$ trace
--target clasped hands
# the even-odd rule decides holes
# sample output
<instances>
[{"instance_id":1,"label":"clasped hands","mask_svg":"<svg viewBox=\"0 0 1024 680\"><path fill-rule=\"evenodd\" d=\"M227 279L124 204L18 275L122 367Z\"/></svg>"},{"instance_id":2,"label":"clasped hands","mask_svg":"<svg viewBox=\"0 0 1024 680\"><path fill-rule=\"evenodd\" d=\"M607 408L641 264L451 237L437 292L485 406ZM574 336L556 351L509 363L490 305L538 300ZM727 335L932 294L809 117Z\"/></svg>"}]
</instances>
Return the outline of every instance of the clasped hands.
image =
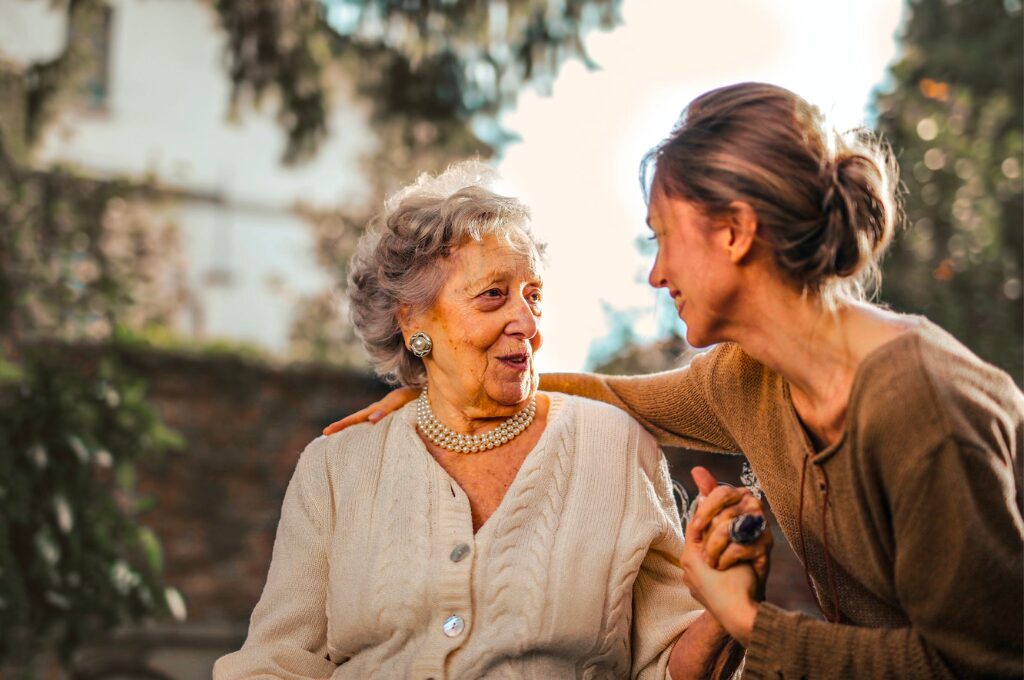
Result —
<instances>
[{"instance_id":1,"label":"clasped hands","mask_svg":"<svg viewBox=\"0 0 1024 680\"><path fill-rule=\"evenodd\" d=\"M749 643L759 600L763 599L773 540L770 527L753 543L743 546L730 538L729 525L737 517L744 514L763 515L762 503L748 489L719 485L711 473L702 467L695 467L691 473L700 494L695 512L686 527L686 544L680 560L683 571L683 581L692 594L731 636L746 647Z\"/></svg>"}]
</instances>

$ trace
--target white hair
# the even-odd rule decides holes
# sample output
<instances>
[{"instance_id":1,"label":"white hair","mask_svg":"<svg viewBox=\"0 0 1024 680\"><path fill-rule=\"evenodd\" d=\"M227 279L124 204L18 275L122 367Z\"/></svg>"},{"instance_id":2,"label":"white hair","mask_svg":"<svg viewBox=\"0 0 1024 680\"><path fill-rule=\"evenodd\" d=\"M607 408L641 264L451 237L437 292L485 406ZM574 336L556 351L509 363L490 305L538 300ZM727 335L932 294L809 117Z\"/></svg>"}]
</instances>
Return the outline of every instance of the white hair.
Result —
<instances>
[{"instance_id":1,"label":"white hair","mask_svg":"<svg viewBox=\"0 0 1024 680\"><path fill-rule=\"evenodd\" d=\"M350 266L349 287L351 318L378 374L389 382L418 387L426 383L424 363L406 348L398 320L399 309L406 304L413 315L421 313L433 305L449 273L449 268L443 265L454 250L470 240L479 241L487 236L502 236L517 250L541 256L545 247L535 240L529 227L529 210L518 199L500 196L489 189L498 178L494 170L478 161L456 163L437 176L425 174L387 199L382 212L373 218L357 246Z\"/></svg>"}]
</instances>

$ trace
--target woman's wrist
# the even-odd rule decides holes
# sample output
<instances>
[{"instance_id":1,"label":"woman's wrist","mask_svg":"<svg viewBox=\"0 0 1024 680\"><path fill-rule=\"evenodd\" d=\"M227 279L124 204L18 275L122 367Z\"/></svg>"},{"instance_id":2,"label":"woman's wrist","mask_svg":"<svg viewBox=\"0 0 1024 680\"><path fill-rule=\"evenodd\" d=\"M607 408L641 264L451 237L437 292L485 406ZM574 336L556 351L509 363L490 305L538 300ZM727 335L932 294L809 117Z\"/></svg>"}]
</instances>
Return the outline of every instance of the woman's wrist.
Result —
<instances>
[{"instance_id":1,"label":"woman's wrist","mask_svg":"<svg viewBox=\"0 0 1024 680\"><path fill-rule=\"evenodd\" d=\"M758 610L758 603L748 599L740 605L732 607L722 613L721 624L729 634L732 637L745 647L749 646Z\"/></svg>"}]
</instances>

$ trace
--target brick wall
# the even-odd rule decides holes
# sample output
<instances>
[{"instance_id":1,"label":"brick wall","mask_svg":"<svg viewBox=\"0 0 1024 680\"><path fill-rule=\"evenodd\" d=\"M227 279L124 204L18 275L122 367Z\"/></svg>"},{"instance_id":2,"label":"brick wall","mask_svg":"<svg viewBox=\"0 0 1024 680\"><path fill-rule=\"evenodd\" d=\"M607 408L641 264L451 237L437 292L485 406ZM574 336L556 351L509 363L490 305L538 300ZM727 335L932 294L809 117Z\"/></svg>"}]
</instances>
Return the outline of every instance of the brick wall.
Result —
<instances>
[{"instance_id":1,"label":"brick wall","mask_svg":"<svg viewBox=\"0 0 1024 680\"><path fill-rule=\"evenodd\" d=\"M155 505L142 519L159 534L165 553L166 580L184 593L191 621L246 622L264 584L283 495L300 452L329 422L381 396L387 389L373 378L360 373L324 367L275 368L233 357L201 358L144 352L127 352L122 359L148 381L149 394L167 425L184 436L186 447L142 468L139 478L139 492L154 497Z\"/></svg>"}]
</instances>

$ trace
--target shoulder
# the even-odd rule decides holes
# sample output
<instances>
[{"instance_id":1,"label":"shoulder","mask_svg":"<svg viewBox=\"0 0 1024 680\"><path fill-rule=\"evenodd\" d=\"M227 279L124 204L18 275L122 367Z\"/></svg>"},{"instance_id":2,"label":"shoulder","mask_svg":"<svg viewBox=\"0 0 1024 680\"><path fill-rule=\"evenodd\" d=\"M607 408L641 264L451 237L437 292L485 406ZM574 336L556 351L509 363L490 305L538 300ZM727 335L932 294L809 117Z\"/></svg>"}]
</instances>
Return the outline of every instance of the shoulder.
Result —
<instances>
[{"instance_id":1,"label":"shoulder","mask_svg":"<svg viewBox=\"0 0 1024 680\"><path fill-rule=\"evenodd\" d=\"M765 384L780 380L779 375L764 364L750 356L736 343L729 342L720 344L696 358L693 362L706 361L710 392L718 397L727 401L732 397L746 405L750 403L750 399L770 392L765 392Z\"/></svg>"},{"instance_id":2,"label":"shoulder","mask_svg":"<svg viewBox=\"0 0 1024 680\"><path fill-rule=\"evenodd\" d=\"M408 404L375 423L363 423L349 427L334 434L317 438L306 447L313 456L322 457L328 470L335 474L345 471L351 471L352 467L378 466L386 448L406 443L409 436L415 436L414 427L414 410Z\"/></svg>"},{"instance_id":3,"label":"shoulder","mask_svg":"<svg viewBox=\"0 0 1024 680\"><path fill-rule=\"evenodd\" d=\"M650 472L659 466L663 455L654 437L635 419L626 412L612 405L573 395L558 395L562 400L562 417L566 419L567 430L575 441L575 445L583 450L584 455L622 455Z\"/></svg>"},{"instance_id":4,"label":"shoulder","mask_svg":"<svg viewBox=\"0 0 1024 680\"><path fill-rule=\"evenodd\" d=\"M617 433L650 436L635 419L625 411L613 405L583 397L565 394L554 394L551 398L561 400L559 407L561 411L560 417L565 418L577 436L591 435L601 437Z\"/></svg>"},{"instance_id":5,"label":"shoulder","mask_svg":"<svg viewBox=\"0 0 1024 680\"><path fill-rule=\"evenodd\" d=\"M882 424L893 433L901 433L903 439L919 444L916 448L933 448L949 438L974 447L989 448L994 444L993 437L1012 443L1024 424L1024 396L1009 375L979 358L943 329L923 319L919 326L883 346L867 357L851 398L851 407L857 410L856 420L876 433Z\"/></svg>"}]
</instances>

